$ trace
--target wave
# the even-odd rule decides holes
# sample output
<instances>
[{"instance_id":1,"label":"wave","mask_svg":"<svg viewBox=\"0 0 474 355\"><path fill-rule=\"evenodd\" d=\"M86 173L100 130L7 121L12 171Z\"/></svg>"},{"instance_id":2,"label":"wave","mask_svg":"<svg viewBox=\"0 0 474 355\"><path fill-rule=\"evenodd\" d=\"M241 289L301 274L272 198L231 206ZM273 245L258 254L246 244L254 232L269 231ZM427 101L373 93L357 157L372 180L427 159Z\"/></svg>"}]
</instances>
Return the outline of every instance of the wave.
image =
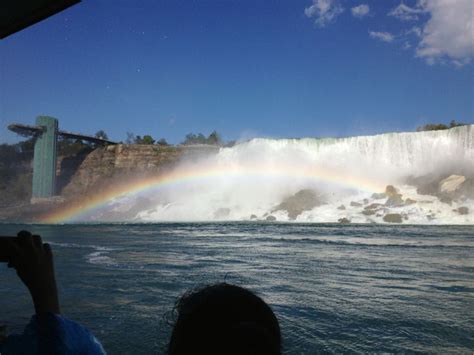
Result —
<instances>
[{"instance_id":1,"label":"wave","mask_svg":"<svg viewBox=\"0 0 474 355\"><path fill-rule=\"evenodd\" d=\"M85 255L84 257L86 261L91 264L111 266L117 266L118 264L113 258L108 255L111 251L119 250L117 248L113 248L96 245L82 244L74 243L52 242L47 242L53 246L64 248L94 249L93 251Z\"/></svg>"},{"instance_id":2,"label":"wave","mask_svg":"<svg viewBox=\"0 0 474 355\"><path fill-rule=\"evenodd\" d=\"M114 259L107 255L105 254L108 254L108 251L95 251L85 256L85 260L86 259L88 263L93 264L100 265L113 266L117 266L118 264Z\"/></svg>"},{"instance_id":3,"label":"wave","mask_svg":"<svg viewBox=\"0 0 474 355\"><path fill-rule=\"evenodd\" d=\"M298 238L287 236L289 237L274 236L276 237L247 238L247 241L253 240L257 248L258 243L273 242L287 242L292 244L297 243L318 244L361 247L375 247L388 248L392 247L403 248L451 248L474 249L474 241L471 245L467 245L465 240L457 242L449 241L443 242L438 240L433 242L425 241L393 240L389 238L361 239L363 238L347 238L343 237L339 238L331 237L302 237Z\"/></svg>"}]
</instances>

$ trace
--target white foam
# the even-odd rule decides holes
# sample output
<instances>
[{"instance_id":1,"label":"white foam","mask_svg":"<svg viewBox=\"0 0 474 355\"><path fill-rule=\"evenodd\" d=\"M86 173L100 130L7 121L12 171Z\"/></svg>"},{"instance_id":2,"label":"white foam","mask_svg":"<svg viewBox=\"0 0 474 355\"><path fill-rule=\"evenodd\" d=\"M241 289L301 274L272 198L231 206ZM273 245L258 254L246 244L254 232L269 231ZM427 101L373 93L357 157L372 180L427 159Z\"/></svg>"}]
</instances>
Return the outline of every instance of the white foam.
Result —
<instances>
[{"instance_id":1,"label":"white foam","mask_svg":"<svg viewBox=\"0 0 474 355\"><path fill-rule=\"evenodd\" d=\"M50 244L57 247L68 248L91 249L94 251L85 255L84 257L88 263L92 264L112 266L116 266L119 264L115 260L108 255L112 251L117 250L117 248L113 248L96 245L82 244L73 243L55 242L47 242Z\"/></svg>"},{"instance_id":2,"label":"white foam","mask_svg":"<svg viewBox=\"0 0 474 355\"><path fill-rule=\"evenodd\" d=\"M85 256L85 260L86 259L88 263L93 264L100 265L113 266L117 266L118 264L116 261L107 255L108 251L95 251Z\"/></svg>"},{"instance_id":3,"label":"white foam","mask_svg":"<svg viewBox=\"0 0 474 355\"><path fill-rule=\"evenodd\" d=\"M312 170L337 172L338 176L357 177L362 181L377 181L381 187L392 183L399 187L405 177L422 175L437 172L441 173L462 171L474 175L474 124L442 131L385 134L381 135L338 139L254 139L229 148L223 148L216 154L185 162L178 168L217 171L227 171L231 167L246 171L252 171L256 165L262 171L282 168L289 173L274 177L263 174L245 177L232 175L212 176L157 190L151 194L147 192L146 198L155 202L155 207L144 209L130 220L143 222L174 221L194 221L249 220L252 214L263 220L270 213L280 221L289 221L285 211L271 212L283 199L302 189L314 189L322 194L326 204L305 212L298 216L296 222L337 222L339 218L349 218L353 222L367 223L383 221L381 216L364 216L360 209L349 207L350 202L369 198L373 191L367 191L364 186L346 186L335 181L316 179L303 175L291 175L291 171L305 171L309 166ZM410 197L418 201L428 201L425 205L420 204L390 209L394 212L406 214L410 223L435 223L474 224L474 202L469 200L464 203L472 212L467 215L461 215L453 211L456 207L440 203L436 198L417 195L412 187L404 186L401 191L405 197ZM111 211L120 207L120 201L115 201L110 207ZM341 203L347 207L345 211L336 210ZM127 195L126 206L134 203ZM429 219L426 215L435 213L436 219Z\"/></svg>"}]
</instances>

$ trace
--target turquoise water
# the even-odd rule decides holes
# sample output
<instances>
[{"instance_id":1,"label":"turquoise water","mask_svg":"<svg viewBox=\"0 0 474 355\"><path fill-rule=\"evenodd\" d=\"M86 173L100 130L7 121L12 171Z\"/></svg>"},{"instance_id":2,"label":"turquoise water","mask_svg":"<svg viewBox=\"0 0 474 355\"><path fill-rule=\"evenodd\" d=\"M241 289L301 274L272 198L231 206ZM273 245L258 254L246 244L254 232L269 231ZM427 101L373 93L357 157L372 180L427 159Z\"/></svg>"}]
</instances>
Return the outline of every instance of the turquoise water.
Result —
<instances>
[{"instance_id":1,"label":"turquoise water","mask_svg":"<svg viewBox=\"0 0 474 355\"><path fill-rule=\"evenodd\" d=\"M210 283L226 281L250 288L263 297L273 308L281 324L286 354L313 354L319 352L460 352L469 353L474 351L474 226L305 225L299 224L215 223L203 224L188 224L29 226L4 224L0 226L1 234L12 234L24 228L40 234L53 245L63 313L91 329L110 354L139 354L164 353L171 329L173 303L187 289ZM0 324L8 324L10 331L19 331L27 322L33 311L27 292L13 272L5 267L0 267Z\"/></svg>"}]
</instances>

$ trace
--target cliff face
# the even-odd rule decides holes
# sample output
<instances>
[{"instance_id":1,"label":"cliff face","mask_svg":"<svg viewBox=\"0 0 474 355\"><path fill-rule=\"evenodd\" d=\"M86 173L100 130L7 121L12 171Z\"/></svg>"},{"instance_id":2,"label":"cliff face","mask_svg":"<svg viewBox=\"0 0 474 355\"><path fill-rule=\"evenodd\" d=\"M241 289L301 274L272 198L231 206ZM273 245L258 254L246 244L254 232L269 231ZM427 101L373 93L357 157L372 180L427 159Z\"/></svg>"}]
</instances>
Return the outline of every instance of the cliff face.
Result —
<instances>
[{"instance_id":1,"label":"cliff face","mask_svg":"<svg viewBox=\"0 0 474 355\"><path fill-rule=\"evenodd\" d=\"M192 159L195 156L208 153L216 152L218 148L210 146L168 146L146 145L132 145L118 144L96 149L87 155L61 191L61 195L67 198L73 198L89 192L97 191L115 182L119 182L125 179L132 179L136 177L152 176L163 172L173 167L184 157Z\"/></svg>"},{"instance_id":2,"label":"cliff face","mask_svg":"<svg viewBox=\"0 0 474 355\"><path fill-rule=\"evenodd\" d=\"M92 151L82 151L75 154L58 156L57 167L57 194L64 197L66 201L81 198L117 183L159 174L176 165L184 158L192 160L204 154L216 153L219 149L214 146L182 146L132 145L119 144L97 148ZM32 222L49 210L60 209L62 198L35 205L30 204L32 172L32 159L22 160L15 156L9 160L12 164L6 167L2 165L3 159L0 159L0 220L12 222ZM6 179L11 174L12 178Z\"/></svg>"}]
</instances>

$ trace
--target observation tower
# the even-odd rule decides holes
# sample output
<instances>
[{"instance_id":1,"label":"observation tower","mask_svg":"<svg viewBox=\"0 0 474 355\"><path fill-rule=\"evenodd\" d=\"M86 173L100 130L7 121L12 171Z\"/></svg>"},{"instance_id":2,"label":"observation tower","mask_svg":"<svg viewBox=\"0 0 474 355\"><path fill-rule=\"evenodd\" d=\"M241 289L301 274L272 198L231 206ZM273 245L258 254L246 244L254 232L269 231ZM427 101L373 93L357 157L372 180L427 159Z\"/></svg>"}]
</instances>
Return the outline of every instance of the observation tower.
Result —
<instances>
[{"instance_id":1,"label":"observation tower","mask_svg":"<svg viewBox=\"0 0 474 355\"><path fill-rule=\"evenodd\" d=\"M56 178L57 156L57 143L58 137L77 139L93 143L97 145L103 145L116 144L115 142L99 138L92 136L58 130L58 119L47 116L38 116L36 120L36 125L10 124L8 129L22 136L28 137L32 136L36 138L34 149L33 175L32 186L32 203L54 197L56 193Z\"/></svg>"}]
</instances>

